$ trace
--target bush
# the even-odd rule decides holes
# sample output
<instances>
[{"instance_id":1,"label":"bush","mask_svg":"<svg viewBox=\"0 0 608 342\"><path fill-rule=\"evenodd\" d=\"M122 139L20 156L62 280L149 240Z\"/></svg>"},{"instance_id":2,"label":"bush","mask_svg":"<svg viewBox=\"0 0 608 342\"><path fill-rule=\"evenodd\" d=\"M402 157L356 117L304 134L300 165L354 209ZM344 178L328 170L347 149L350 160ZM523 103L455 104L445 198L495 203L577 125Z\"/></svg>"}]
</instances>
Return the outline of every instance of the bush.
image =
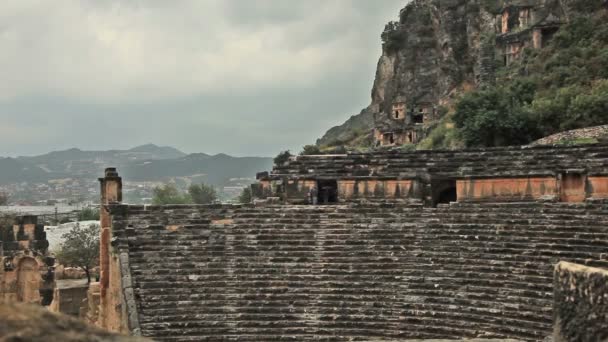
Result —
<instances>
[{"instance_id":1,"label":"bush","mask_svg":"<svg viewBox=\"0 0 608 342\"><path fill-rule=\"evenodd\" d=\"M385 50L389 52L393 52L398 50L402 48L405 44L406 40L405 30L402 29L400 23L392 21L387 24L381 36L382 43Z\"/></svg>"},{"instance_id":2,"label":"bush","mask_svg":"<svg viewBox=\"0 0 608 342\"><path fill-rule=\"evenodd\" d=\"M533 85L526 82L516 82L506 87L495 88L468 93L457 103L456 110L453 119L456 126L460 131L460 135L467 146L499 146L519 144L525 144L538 137L535 123L527 111L526 106L533 98Z\"/></svg>"},{"instance_id":3,"label":"bush","mask_svg":"<svg viewBox=\"0 0 608 342\"><path fill-rule=\"evenodd\" d=\"M305 145L300 153L300 155L315 155L322 154L321 150L320 149L317 145Z\"/></svg>"}]
</instances>

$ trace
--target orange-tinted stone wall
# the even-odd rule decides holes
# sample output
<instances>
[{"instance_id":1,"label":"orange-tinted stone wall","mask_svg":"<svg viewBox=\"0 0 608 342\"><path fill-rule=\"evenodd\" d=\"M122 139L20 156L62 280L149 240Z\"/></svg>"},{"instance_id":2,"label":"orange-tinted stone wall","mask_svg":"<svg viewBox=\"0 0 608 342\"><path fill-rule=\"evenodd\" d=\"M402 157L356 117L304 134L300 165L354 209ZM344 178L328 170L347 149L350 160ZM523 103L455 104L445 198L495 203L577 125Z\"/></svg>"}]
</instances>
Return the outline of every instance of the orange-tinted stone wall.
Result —
<instances>
[{"instance_id":1,"label":"orange-tinted stone wall","mask_svg":"<svg viewBox=\"0 0 608 342\"><path fill-rule=\"evenodd\" d=\"M507 200L530 199L538 199L544 196L556 196L558 193L558 187L556 177L531 177L529 178L503 178L481 179L469 179L457 180L457 195L458 201L479 201L490 200L494 201Z\"/></svg>"},{"instance_id":2,"label":"orange-tinted stone wall","mask_svg":"<svg viewBox=\"0 0 608 342\"><path fill-rule=\"evenodd\" d=\"M507 10L505 10L502 15L501 20L502 20L501 31L502 34L508 33L509 31L508 23L509 19L509 11Z\"/></svg>"},{"instance_id":3,"label":"orange-tinted stone wall","mask_svg":"<svg viewBox=\"0 0 608 342\"><path fill-rule=\"evenodd\" d=\"M340 201L348 201L359 197L362 198L408 198L413 180L338 180L338 197Z\"/></svg>"},{"instance_id":4,"label":"orange-tinted stone wall","mask_svg":"<svg viewBox=\"0 0 608 342\"><path fill-rule=\"evenodd\" d=\"M589 176L587 179L587 184L589 191L589 197L603 199L608 198L608 176Z\"/></svg>"}]
</instances>

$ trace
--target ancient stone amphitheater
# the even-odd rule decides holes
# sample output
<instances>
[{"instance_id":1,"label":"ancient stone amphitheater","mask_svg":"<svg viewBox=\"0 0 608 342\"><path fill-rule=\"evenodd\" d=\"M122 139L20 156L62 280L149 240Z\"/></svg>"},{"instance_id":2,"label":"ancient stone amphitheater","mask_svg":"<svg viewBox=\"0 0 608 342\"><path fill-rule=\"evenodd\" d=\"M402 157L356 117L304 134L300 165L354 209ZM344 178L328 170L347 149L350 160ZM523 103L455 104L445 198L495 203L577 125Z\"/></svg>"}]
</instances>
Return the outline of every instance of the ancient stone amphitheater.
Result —
<instances>
[{"instance_id":1,"label":"ancient stone amphitheater","mask_svg":"<svg viewBox=\"0 0 608 342\"><path fill-rule=\"evenodd\" d=\"M231 340L246 341L401 341L413 339L486 339L536 341L553 336L556 341L600 341L608 336L606 272L601 269L608 267L608 204L603 196L604 168L608 163L608 146L600 145L593 147L577 147L470 151L457 162L445 156L424 162L414 163L417 153L391 155L402 164L391 178L387 171L397 164L386 163L364 175L370 164L357 163L358 177L346 172L332 174L338 186L336 203L321 205L291 204L297 194L306 192L302 185L326 184L329 172L309 171L330 159L365 160L362 156L307 157L288 161L299 170L280 180L278 175L289 166L280 164L272 173L261 175L261 189L268 199L250 205L172 206L139 206L120 203L120 178L112 168L101 181L104 200L99 323L114 330L127 331L163 341ZM457 199L447 204L434 200L434 184L446 185L456 181ZM350 188L354 181L381 184L382 191L358 191L355 202ZM496 183L490 177L477 178L474 165L469 159L494 158L495 164L478 165L485 175L497 174ZM507 194L501 184L529 184ZM405 182L412 191L395 190ZM438 159L454 165L451 169L438 163ZM403 171L415 164L418 172ZM468 189L459 185L460 180L468 182ZM483 191L474 187L483 183Z\"/></svg>"}]
</instances>

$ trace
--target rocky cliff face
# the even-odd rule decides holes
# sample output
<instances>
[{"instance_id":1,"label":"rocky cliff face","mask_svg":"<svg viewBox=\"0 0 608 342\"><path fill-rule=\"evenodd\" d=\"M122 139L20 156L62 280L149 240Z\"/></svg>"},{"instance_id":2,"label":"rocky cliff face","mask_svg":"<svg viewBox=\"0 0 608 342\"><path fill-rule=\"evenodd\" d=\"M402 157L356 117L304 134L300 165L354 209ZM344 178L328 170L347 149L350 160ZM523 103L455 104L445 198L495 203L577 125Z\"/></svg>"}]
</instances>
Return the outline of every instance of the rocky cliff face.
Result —
<instances>
[{"instance_id":1,"label":"rocky cliff face","mask_svg":"<svg viewBox=\"0 0 608 342\"><path fill-rule=\"evenodd\" d=\"M328 146L341 144L354 145L353 142L361 141L360 134L371 134L374 118L383 113L390 113L390 108L397 99L405 99L410 105L423 102L438 105L449 106L456 93L476 86L483 77L482 59L484 39L489 41L494 30L494 20L495 12L500 6L499 1L473 0L414 0L401 10L399 21L388 23L382 35L383 53L379 60L372 92L372 103L358 115L353 117L343 125L332 128L316 143L322 146ZM358 123L357 131L352 130L353 123Z\"/></svg>"}]
</instances>

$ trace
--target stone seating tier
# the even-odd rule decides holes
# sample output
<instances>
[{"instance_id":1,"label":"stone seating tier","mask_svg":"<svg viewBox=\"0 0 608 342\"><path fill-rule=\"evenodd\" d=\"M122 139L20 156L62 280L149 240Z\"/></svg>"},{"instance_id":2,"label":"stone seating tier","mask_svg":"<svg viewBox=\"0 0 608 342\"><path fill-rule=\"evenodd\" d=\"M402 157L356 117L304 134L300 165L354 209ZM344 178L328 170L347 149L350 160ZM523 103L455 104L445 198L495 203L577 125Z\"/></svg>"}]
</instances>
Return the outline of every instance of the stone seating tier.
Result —
<instances>
[{"instance_id":1,"label":"stone seating tier","mask_svg":"<svg viewBox=\"0 0 608 342\"><path fill-rule=\"evenodd\" d=\"M447 151L438 150L430 151L400 152L392 151L323 156L298 156L282 165L275 166L267 179L278 179L283 177L298 178L312 178L316 177L329 178L370 177L411 177L424 173L445 177L508 177L526 175L553 175L558 172L573 170L580 170L593 174L608 174L608 144L598 144L598 145L567 146L516 147Z\"/></svg>"},{"instance_id":2,"label":"stone seating tier","mask_svg":"<svg viewBox=\"0 0 608 342\"><path fill-rule=\"evenodd\" d=\"M603 201L576 204L552 203L498 203L486 204L458 203L431 208L393 203L378 203L331 206L138 206L112 205L115 244L128 250L137 311L142 334L160 341L194 341L219 339L236 341L349 340L384 340L478 338L541 340L552 333L553 266L561 260L597 267L608 267L608 211Z\"/></svg>"}]
</instances>

